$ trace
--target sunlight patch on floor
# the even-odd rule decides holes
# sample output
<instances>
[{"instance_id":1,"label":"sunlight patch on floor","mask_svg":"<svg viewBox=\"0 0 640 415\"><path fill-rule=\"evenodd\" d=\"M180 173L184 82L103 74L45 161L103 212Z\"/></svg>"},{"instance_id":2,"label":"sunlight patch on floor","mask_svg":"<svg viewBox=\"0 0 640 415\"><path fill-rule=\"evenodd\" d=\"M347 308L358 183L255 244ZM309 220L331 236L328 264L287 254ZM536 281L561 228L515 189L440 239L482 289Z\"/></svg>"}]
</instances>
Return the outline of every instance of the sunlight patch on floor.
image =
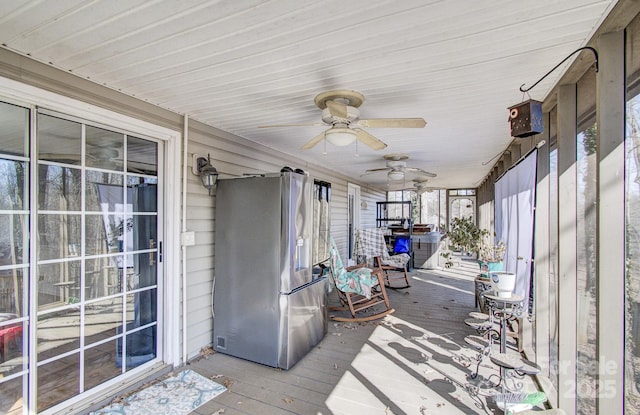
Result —
<instances>
[{"instance_id":1,"label":"sunlight patch on floor","mask_svg":"<svg viewBox=\"0 0 640 415\"><path fill-rule=\"evenodd\" d=\"M391 414L398 413L413 414L430 413L459 414L474 413L485 404L482 399L469 393L470 383L466 380L469 372L467 363L475 354L468 349L461 347L444 336L433 333L393 316L388 316L374 331L363 346L348 370L327 399L326 404L335 414Z\"/></svg>"},{"instance_id":2,"label":"sunlight patch on floor","mask_svg":"<svg viewBox=\"0 0 640 415\"><path fill-rule=\"evenodd\" d=\"M453 286L448 284L440 283L435 281L431 281L417 276L412 276L412 279L431 284L456 291L466 294L472 295L476 295L474 293L468 290L464 290Z\"/></svg>"},{"instance_id":3,"label":"sunlight patch on floor","mask_svg":"<svg viewBox=\"0 0 640 415\"><path fill-rule=\"evenodd\" d=\"M345 414L346 415L354 415L379 414L388 415L385 405L375 396L373 392L352 374L351 371L347 370L325 402L332 414L337 415ZM372 371L376 368L370 368Z\"/></svg>"}]
</instances>

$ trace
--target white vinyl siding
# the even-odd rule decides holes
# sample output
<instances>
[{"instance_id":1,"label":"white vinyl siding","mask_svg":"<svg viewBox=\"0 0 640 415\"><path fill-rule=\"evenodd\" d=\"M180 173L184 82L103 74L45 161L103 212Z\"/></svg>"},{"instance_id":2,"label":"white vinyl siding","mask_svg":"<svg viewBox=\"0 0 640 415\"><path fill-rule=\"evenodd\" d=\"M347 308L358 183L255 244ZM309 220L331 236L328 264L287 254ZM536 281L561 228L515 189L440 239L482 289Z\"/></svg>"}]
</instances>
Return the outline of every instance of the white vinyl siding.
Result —
<instances>
[{"instance_id":1,"label":"white vinyl siding","mask_svg":"<svg viewBox=\"0 0 640 415\"><path fill-rule=\"evenodd\" d=\"M196 244L187 248L186 259L187 279L187 359L193 358L205 347L211 344L213 333L212 299L213 279L216 261L224 260L215 257L214 235L215 229L215 191L209 196L207 191L201 184L199 178L191 172L192 155L210 156L212 165L217 169L221 178L240 177L246 174L276 173L284 166L303 169L313 178L331 183L330 214L331 232L342 254L346 256L347 234L347 178L336 173L324 170L316 166L310 166L306 162L253 143L190 119L189 126L187 157L187 230L195 232ZM361 211L361 226L370 227L375 226L375 201L384 200L385 195L384 191L374 191L362 186L361 196L368 204L368 210Z\"/></svg>"}]
</instances>

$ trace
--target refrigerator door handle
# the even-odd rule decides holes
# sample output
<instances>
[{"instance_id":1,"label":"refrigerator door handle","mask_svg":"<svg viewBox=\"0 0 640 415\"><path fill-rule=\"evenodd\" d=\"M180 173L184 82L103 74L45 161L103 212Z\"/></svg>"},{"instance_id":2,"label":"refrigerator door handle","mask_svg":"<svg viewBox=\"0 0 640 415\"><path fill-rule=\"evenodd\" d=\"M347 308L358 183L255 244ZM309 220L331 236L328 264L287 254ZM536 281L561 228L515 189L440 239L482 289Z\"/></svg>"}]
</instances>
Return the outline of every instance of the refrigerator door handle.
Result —
<instances>
[{"instance_id":1,"label":"refrigerator door handle","mask_svg":"<svg viewBox=\"0 0 640 415\"><path fill-rule=\"evenodd\" d=\"M296 256L297 262L296 266L296 270L298 270L302 269L302 254L304 246L304 240L302 237L298 237L296 241L296 251L297 249Z\"/></svg>"}]
</instances>

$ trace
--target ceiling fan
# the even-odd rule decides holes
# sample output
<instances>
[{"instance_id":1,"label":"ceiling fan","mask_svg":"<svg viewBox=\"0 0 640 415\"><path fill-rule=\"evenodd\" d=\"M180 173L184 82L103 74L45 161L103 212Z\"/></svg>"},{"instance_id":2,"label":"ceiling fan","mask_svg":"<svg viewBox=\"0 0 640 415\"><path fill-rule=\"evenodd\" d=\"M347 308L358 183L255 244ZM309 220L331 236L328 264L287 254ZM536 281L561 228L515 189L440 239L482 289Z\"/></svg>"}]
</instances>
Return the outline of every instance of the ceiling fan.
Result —
<instances>
[{"instance_id":1,"label":"ceiling fan","mask_svg":"<svg viewBox=\"0 0 640 415\"><path fill-rule=\"evenodd\" d=\"M304 150L312 148L324 139L337 146L346 146L357 140L375 150L380 150L386 148L387 144L361 128L422 128L427 124L423 118L390 118L360 119L360 113L358 109L364 101L364 97L361 93L350 90L333 90L316 95L314 101L316 106L322 110L322 119L323 123L303 124L275 125L260 126L260 128L318 125L331 127L313 138L300 148Z\"/></svg>"},{"instance_id":2,"label":"ceiling fan","mask_svg":"<svg viewBox=\"0 0 640 415\"><path fill-rule=\"evenodd\" d=\"M420 177L413 180L413 186L407 188L401 189L404 191L415 191L419 195L425 192L431 192L435 190L439 190L444 188L438 187L433 187L428 185L428 179L425 177Z\"/></svg>"},{"instance_id":3,"label":"ceiling fan","mask_svg":"<svg viewBox=\"0 0 640 415\"><path fill-rule=\"evenodd\" d=\"M405 176L405 173L410 172L415 173L421 176L432 178L438 176L434 173L428 172L420 168L414 167L407 167L406 161L409 157L407 154L397 153L385 155L384 158L386 161L386 167L366 170L366 171L362 176L373 173L383 171L388 171L387 176L390 181L397 181L404 180Z\"/></svg>"}]
</instances>

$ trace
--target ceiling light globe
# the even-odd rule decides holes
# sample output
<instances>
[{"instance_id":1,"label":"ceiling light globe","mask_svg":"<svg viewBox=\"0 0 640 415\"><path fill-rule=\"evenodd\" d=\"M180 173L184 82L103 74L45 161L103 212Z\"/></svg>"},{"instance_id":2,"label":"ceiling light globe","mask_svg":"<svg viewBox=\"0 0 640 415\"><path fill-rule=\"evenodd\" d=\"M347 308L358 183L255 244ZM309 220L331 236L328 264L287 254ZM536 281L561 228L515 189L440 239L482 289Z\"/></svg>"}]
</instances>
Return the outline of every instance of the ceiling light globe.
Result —
<instances>
[{"instance_id":1,"label":"ceiling light globe","mask_svg":"<svg viewBox=\"0 0 640 415\"><path fill-rule=\"evenodd\" d=\"M325 137L327 141L336 146L346 146L352 143L356 140L356 132L348 128L331 128L325 132Z\"/></svg>"},{"instance_id":2,"label":"ceiling light globe","mask_svg":"<svg viewBox=\"0 0 640 415\"><path fill-rule=\"evenodd\" d=\"M400 171L390 171L388 174L389 181L390 180L397 181L405 179L404 178L404 172Z\"/></svg>"}]
</instances>

